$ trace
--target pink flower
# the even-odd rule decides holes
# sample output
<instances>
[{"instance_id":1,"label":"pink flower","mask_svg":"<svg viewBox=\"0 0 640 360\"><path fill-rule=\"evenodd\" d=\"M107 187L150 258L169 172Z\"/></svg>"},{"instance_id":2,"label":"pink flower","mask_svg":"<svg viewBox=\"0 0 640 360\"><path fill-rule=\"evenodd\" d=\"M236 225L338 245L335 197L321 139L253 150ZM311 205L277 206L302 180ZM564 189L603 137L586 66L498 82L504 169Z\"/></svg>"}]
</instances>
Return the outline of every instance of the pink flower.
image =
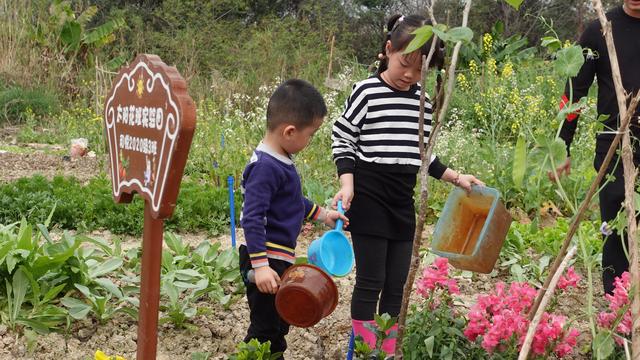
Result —
<instances>
[{"instance_id":1,"label":"pink flower","mask_svg":"<svg viewBox=\"0 0 640 360\"><path fill-rule=\"evenodd\" d=\"M575 288L578 286L578 283L581 279L580 275L576 274L575 271L574 267L569 267L567 270L566 275L561 276L558 282L557 287L560 289L565 290L572 287Z\"/></svg>"},{"instance_id":2,"label":"pink flower","mask_svg":"<svg viewBox=\"0 0 640 360\"><path fill-rule=\"evenodd\" d=\"M616 321L620 319L615 329L612 329L620 335L628 337L631 333L632 321L631 312L629 308L623 313L624 308L629 305L629 299L630 275L628 272L624 272L621 276L615 279L613 294L606 294L605 297L609 302L609 309L598 314L597 320L600 327L607 328L611 328ZM623 345L623 339L618 336L614 337L614 339L619 345Z\"/></svg>"},{"instance_id":3,"label":"pink flower","mask_svg":"<svg viewBox=\"0 0 640 360\"><path fill-rule=\"evenodd\" d=\"M471 341L475 341L481 336L481 346L489 353L503 350L511 344L521 346L524 340L529 326L528 313L538 292L527 283L512 283L507 292L505 283L497 283L493 293L478 295L476 303L472 306L468 314L468 325L463 334ZM553 350L560 357L570 354L575 346L578 333L576 329L565 329L566 317L552 314L544 313L533 340L532 347L532 352L537 355L543 355Z\"/></svg>"},{"instance_id":4,"label":"pink flower","mask_svg":"<svg viewBox=\"0 0 640 360\"><path fill-rule=\"evenodd\" d=\"M429 298L434 291L438 288L448 290L449 294L460 294L456 280L449 278L448 258L437 258L432 264L424 268L422 277L417 282L417 292L425 298Z\"/></svg>"}]
</instances>

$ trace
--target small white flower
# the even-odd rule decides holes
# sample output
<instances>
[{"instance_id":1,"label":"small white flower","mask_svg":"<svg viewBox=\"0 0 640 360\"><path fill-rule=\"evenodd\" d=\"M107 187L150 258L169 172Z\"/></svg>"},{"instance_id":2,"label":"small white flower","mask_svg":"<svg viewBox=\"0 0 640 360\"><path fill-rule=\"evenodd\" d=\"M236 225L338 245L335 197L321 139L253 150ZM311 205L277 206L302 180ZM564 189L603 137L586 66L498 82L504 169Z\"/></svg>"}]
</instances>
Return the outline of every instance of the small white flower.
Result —
<instances>
[{"instance_id":1,"label":"small white flower","mask_svg":"<svg viewBox=\"0 0 640 360\"><path fill-rule=\"evenodd\" d=\"M603 221L599 229L601 233L606 236L609 236L614 233L613 232L611 229L611 228L607 222L605 221L604 223Z\"/></svg>"}]
</instances>

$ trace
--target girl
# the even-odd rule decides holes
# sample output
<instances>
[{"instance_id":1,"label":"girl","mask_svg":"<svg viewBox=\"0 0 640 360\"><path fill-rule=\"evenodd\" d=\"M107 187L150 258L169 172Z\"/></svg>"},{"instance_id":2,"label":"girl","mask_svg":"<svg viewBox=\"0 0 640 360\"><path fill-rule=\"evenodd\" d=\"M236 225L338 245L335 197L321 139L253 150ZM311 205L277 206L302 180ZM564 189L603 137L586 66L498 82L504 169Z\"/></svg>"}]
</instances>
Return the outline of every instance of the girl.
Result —
<instances>
[{"instance_id":1,"label":"girl","mask_svg":"<svg viewBox=\"0 0 640 360\"><path fill-rule=\"evenodd\" d=\"M363 338L373 349L376 336L363 326L368 322L372 323L376 312L398 316L410 261L415 228L414 188L421 163L418 129L420 86L422 55L428 55L431 41L409 54L402 53L413 38L412 32L426 23L426 19L418 15L405 16L395 15L387 23L388 32L380 58L380 65L375 75L354 85L343 114L334 124L332 134L332 153L337 167L341 188L332 201L334 206L341 199L351 223L347 229L351 232L356 262L356 282L352 297L351 314L354 334ZM469 191L474 184L485 185L472 175L461 174L448 168L433 155L428 171L432 177L452 183ZM444 62L444 43L438 42L431 66L441 68ZM432 106L426 101L424 132L426 145L431 128ZM396 339L383 342L383 351L393 353Z\"/></svg>"}]
</instances>

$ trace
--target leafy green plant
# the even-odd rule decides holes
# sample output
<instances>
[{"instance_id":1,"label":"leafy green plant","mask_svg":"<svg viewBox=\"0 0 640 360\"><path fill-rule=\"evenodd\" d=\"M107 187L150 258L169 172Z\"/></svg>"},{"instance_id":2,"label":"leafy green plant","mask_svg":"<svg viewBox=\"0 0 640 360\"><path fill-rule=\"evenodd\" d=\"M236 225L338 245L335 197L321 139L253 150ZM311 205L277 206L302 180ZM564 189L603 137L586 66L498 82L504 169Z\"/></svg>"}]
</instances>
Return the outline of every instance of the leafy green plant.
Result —
<instances>
[{"instance_id":1,"label":"leafy green plant","mask_svg":"<svg viewBox=\"0 0 640 360\"><path fill-rule=\"evenodd\" d=\"M72 318L79 320L86 318L91 311L100 324L104 324L113 317L116 313L124 313L128 314L134 318L137 318L137 311L127 306L119 306L117 302L112 300L115 296L110 292L106 291L104 295L97 294L98 292L80 284L75 284L75 286L85 298L87 302L71 297L66 297L61 299L61 303L68 308L69 314Z\"/></svg>"},{"instance_id":2,"label":"leafy green plant","mask_svg":"<svg viewBox=\"0 0 640 360\"><path fill-rule=\"evenodd\" d=\"M55 206L56 210L51 219L51 225L67 229L78 229L88 231L96 229L107 229L116 234L126 234L141 235L143 226L143 213L144 203L139 197L135 197L131 204L123 205L114 203L109 179L101 177L92 179L85 185L73 178L56 177L50 181L41 176L36 176L29 178L23 178L11 183L0 184L0 223L14 223L24 217L32 223L43 223ZM173 217L165 222L167 230L194 231L201 230L218 233L227 229L229 209L227 188L214 188L198 182L185 181L182 185L180 197ZM240 212L241 194L237 192L236 211Z\"/></svg>"},{"instance_id":3,"label":"leafy green plant","mask_svg":"<svg viewBox=\"0 0 640 360\"><path fill-rule=\"evenodd\" d=\"M230 356L230 360L274 360L279 358L283 353L271 353L270 347L271 345L270 340L264 343L260 343L257 339L251 339L248 343L243 342L239 343L236 348L236 352Z\"/></svg>"}]
</instances>

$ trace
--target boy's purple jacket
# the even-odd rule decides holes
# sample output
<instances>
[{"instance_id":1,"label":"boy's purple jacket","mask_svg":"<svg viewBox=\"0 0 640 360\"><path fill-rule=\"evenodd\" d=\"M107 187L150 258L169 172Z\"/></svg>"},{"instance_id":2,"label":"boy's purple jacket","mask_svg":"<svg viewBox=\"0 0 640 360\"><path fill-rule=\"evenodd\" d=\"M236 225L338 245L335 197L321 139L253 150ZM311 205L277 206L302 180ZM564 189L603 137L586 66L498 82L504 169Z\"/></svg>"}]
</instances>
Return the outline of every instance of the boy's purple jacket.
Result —
<instances>
[{"instance_id":1,"label":"boy's purple jacket","mask_svg":"<svg viewBox=\"0 0 640 360\"><path fill-rule=\"evenodd\" d=\"M300 233L304 219L317 219L321 209L303 196L300 178L291 158L279 154L261 142L254 152L243 173L242 184L242 191L244 199L240 222L244 232L246 244L253 268L269 265L268 258L283 260L291 263L295 263L295 250L297 238Z\"/></svg>"}]
</instances>

